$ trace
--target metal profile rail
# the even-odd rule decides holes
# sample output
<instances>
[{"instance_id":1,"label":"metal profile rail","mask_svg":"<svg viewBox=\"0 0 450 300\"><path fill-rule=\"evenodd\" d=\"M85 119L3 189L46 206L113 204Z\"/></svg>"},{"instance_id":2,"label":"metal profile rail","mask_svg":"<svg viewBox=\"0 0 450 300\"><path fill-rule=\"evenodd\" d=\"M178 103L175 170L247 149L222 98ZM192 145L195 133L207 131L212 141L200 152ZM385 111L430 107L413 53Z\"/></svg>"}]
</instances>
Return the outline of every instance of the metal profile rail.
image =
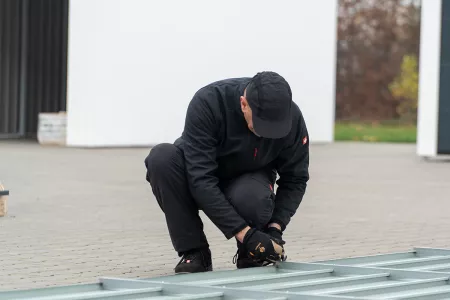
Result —
<instances>
[{"instance_id":1,"label":"metal profile rail","mask_svg":"<svg viewBox=\"0 0 450 300\"><path fill-rule=\"evenodd\" d=\"M203 273L165 276L152 278L138 279L103 278L96 284L62 286L62 287L0 292L0 300L19 299L48 300L113 299L188 300L200 299L209 300L292 300L329 300L338 299L342 300L359 299L450 299L450 275L448 271L450 255L450 250L425 248L416 248L408 252L396 253L305 263L284 262L277 266L239 270L218 271Z\"/></svg>"},{"instance_id":2,"label":"metal profile rail","mask_svg":"<svg viewBox=\"0 0 450 300\"><path fill-rule=\"evenodd\" d=\"M432 271L446 273L450 273L450 250L444 249L423 248L417 247L410 251L404 252L358 257L321 261L316 262L335 265L341 265L365 267L371 267L395 269L401 269L419 271Z\"/></svg>"}]
</instances>

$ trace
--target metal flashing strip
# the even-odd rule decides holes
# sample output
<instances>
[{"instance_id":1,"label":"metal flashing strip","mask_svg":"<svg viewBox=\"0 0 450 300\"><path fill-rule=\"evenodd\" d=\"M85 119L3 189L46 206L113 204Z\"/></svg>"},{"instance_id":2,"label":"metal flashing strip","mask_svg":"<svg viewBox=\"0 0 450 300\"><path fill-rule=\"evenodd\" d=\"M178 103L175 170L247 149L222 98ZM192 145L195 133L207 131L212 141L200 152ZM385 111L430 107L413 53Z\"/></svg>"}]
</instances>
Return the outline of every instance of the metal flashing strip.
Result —
<instances>
[{"instance_id":1,"label":"metal flashing strip","mask_svg":"<svg viewBox=\"0 0 450 300\"><path fill-rule=\"evenodd\" d=\"M312 300L389 299L450 299L450 274L448 270L450 263L450 250L426 248L416 248L411 251L406 252L305 263L284 262L276 266L238 270L230 270L139 279L102 278L95 284L62 286L62 287L0 292L0 300L13 299L53 300L108 299L192 300L196 299L213 300L292 300L308 299Z\"/></svg>"},{"instance_id":2,"label":"metal flashing strip","mask_svg":"<svg viewBox=\"0 0 450 300\"><path fill-rule=\"evenodd\" d=\"M401 269L415 271L431 271L450 274L450 250L445 249L422 248L418 247L410 251L404 252L357 257L322 261L318 261L315 263L319 263L335 265L341 265L363 267L370 267L394 269Z\"/></svg>"}]
</instances>

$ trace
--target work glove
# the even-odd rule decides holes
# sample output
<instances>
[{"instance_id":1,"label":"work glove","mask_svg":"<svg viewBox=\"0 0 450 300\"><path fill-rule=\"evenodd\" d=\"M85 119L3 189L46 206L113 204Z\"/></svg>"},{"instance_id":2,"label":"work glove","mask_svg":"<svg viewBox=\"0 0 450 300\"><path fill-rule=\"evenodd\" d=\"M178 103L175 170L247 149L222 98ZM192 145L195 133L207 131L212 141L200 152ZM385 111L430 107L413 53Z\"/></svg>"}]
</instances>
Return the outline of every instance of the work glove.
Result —
<instances>
[{"instance_id":1,"label":"work glove","mask_svg":"<svg viewBox=\"0 0 450 300\"><path fill-rule=\"evenodd\" d=\"M282 232L282 231L275 227L268 227L265 231L276 243L283 246L285 243L285 242L282 238L283 233Z\"/></svg>"},{"instance_id":2,"label":"work glove","mask_svg":"<svg viewBox=\"0 0 450 300\"><path fill-rule=\"evenodd\" d=\"M284 251L283 247L271 239L269 235L253 228L251 228L244 237L243 242L250 258L251 258L255 261L262 262L273 262L282 261L284 256Z\"/></svg>"}]
</instances>

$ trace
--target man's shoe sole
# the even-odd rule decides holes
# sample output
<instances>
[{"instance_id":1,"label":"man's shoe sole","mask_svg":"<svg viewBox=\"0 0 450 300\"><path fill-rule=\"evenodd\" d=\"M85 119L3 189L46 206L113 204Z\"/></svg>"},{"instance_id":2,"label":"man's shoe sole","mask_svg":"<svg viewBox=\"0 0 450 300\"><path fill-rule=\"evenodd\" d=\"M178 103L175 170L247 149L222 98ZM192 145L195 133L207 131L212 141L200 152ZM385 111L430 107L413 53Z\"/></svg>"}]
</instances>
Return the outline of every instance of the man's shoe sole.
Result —
<instances>
[{"instance_id":1,"label":"man's shoe sole","mask_svg":"<svg viewBox=\"0 0 450 300\"><path fill-rule=\"evenodd\" d=\"M193 274L198 273L203 273L213 271L212 265L208 267L207 270L203 271L195 272L175 272L175 275Z\"/></svg>"}]
</instances>

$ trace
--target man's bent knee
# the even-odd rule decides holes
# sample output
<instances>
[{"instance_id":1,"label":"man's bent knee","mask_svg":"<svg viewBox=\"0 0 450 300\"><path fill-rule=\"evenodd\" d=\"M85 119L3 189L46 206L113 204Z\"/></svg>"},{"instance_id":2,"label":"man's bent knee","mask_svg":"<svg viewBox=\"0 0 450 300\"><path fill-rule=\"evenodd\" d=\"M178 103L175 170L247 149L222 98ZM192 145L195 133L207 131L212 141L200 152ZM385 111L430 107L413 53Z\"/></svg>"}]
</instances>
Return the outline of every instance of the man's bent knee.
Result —
<instances>
[{"instance_id":1,"label":"man's bent knee","mask_svg":"<svg viewBox=\"0 0 450 300\"><path fill-rule=\"evenodd\" d=\"M152 148L145 160L145 165L147 170L146 175L146 180L151 184L154 180L155 176L163 176L168 174L166 173L171 171L169 170L173 170L173 166L177 163L180 158L180 151L177 147L172 144L166 143L161 143Z\"/></svg>"},{"instance_id":2,"label":"man's bent knee","mask_svg":"<svg viewBox=\"0 0 450 300\"><path fill-rule=\"evenodd\" d=\"M172 144L166 143L162 143L153 147L148 155L145 160L145 165L148 171L157 171L166 166L167 168L167 164L174 161L178 154L178 148Z\"/></svg>"}]
</instances>

